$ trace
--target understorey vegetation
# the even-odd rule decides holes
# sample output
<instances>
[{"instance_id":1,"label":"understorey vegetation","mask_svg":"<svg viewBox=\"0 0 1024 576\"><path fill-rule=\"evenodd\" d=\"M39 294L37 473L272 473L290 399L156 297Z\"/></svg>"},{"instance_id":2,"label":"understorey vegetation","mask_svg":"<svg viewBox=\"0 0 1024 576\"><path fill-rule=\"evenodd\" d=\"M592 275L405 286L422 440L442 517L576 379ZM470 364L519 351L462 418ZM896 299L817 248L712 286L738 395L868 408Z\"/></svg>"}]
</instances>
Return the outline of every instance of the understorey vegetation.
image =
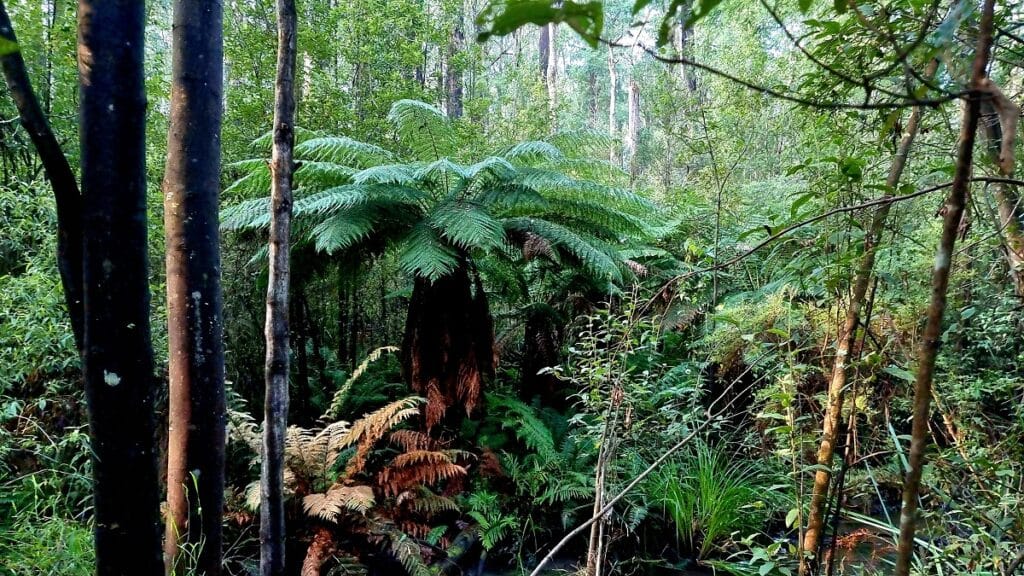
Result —
<instances>
[{"instance_id":1,"label":"understorey vegetation","mask_svg":"<svg viewBox=\"0 0 1024 576\"><path fill-rule=\"evenodd\" d=\"M220 576L776 575L1024 575L1024 212L1017 163L1024 88L1024 12L1018 3L983 0L814 1L292 0L125 2L0 0L0 57L6 86L0 111L0 574Z\"/></svg>"}]
</instances>

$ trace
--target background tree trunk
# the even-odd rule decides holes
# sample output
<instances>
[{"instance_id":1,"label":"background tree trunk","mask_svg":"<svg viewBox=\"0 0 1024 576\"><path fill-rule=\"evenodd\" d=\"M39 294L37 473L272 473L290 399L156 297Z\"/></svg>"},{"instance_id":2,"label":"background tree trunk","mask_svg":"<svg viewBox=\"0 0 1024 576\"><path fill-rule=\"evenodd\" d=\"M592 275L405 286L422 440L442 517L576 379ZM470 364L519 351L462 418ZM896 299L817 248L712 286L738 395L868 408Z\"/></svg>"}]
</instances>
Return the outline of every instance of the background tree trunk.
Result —
<instances>
[{"instance_id":1,"label":"background tree trunk","mask_svg":"<svg viewBox=\"0 0 1024 576\"><path fill-rule=\"evenodd\" d=\"M291 215L295 104L294 84L297 43L297 20L294 0L277 0L278 48L271 167L271 218L269 248L269 274L265 334L267 350L266 357L266 391L261 474L260 565L261 576L283 576L285 568L285 530L283 482L285 437L288 410L289 362L289 326L288 311L290 228Z\"/></svg>"},{"instance_id":2,"label":"background tree trunk","mask_svg":"<svg viewBox=\"0 0 1024 576\"><path fill-rule=\"evenodd\" d=\"M80 118L84 256L84 373L93 455L96 573L105 576L149 576L163 573L153 402L157 382L153 373L153 355L150 337L145 165L146 104L143 69L145 16L143 3L123 0L102 1L82 0L79 5Z\"/></svg>"},{"instance_id":3,"label":"background tree trunk","mask_svg":"<svg viewBox=\"0 0 1024 576\"><path fill-rule=\"evenodd\" d=\"M892 203L881 204L873 215L864 242L864 248L853 282L850 300L844 322L840 329L830 382L828 388L821 443L818 450L816 463L820 466L815 475L807 524L802 549L816 555L825 518L825 505L828 499L832 464L848 375L849 357L856 341L857 329L861 321L861 311L871 282L877 251ZM908 156L919 129L922 111L918 105L911 112L901 139L893 156L886 182L887 190L884 196L892 196L899 183L906 166ZM925 77L932 78L938 63L933 61Z\"/></svg>"},{"instance_id":4,"label":"background tree trunk","mask_svg":"<svg viewBox=\"0 0 1024 576\"><path fill-rule=\"evenodd\" d=\"M20 50L0 55L0 62L8 89L18 111L21 123L35 146L54 194L57 213L57 266L61 279L64 295L77 350L81 354L83 350L84 327L83 306L83 274L82 199L74 172L49 125L31 85L22 54ZM4 3L0 0L0 38L17 44L16 37Z\"/></svg>"},{"instance_id":5,"label":"background tree trunk","mask_svg":"<svg viewBox=\"0 0 1024 576\"><path fill-rule=\"evenodd\" d=\"M926 324L920 346L918 368L915 380L911 442L909 453L909 466L903 488L898 551L895 576L908 576L914 547L918 496L927 442L933 374L942 332L942 322L946 306L947 291L955 244L965 206L972 166L973 149L980 113L980 99L977 91L985 79L992 39L994 0L986 0L982 12L970 86L971 91L964 105L960 134L960 140L953 183L945 208L941 240L938 247L932 279L931 295Z\"/></svg>"},{"instance_id":6,"label":"background tree trunk","mask_svg":"<svg viewBox=\"0 0 1024 576\"><path fill-rule=\"evenodd\" d=\"M1001 235L1004 240L1004 249L1010 276L1018 297L1024 299L1024 232L1021 228L1021 219L1020 198L1013 185L1005 182L994 183L994 192L998 213L998 224L1002 229ZM1001 126L991 100L984 100L981 104L989 160L999 167L1000 175L1006 178L1014 178L1013 166L1009 165L1009 171L1000 161L1000 151L1003 134Z\"/></svg>"},{"instance_id":7,"label":"background tree trunk","mask_svg":"<svg viewBox=\"0 0 1024 576\"><path fill-rule=\"evenodd\" d=\"M630 176L631 183L636 181L638 166L636 156L639 133L640 117L640 96L639 87L635 79L631 78L629 82L627 108L628 112L627 127L624 144Z\"/></svg>"}]
</instances>

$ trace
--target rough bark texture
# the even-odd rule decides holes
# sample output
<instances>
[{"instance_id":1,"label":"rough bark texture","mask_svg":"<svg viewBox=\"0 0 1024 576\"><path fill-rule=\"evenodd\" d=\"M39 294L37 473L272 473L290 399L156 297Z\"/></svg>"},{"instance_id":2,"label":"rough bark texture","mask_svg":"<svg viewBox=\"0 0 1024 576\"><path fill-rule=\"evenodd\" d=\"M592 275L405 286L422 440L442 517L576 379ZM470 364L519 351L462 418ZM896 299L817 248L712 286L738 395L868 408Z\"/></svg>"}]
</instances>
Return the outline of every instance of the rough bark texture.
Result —
<instances>
[{"instance_id":1,"label":"rough bark texture","mask_svg":"<svg viewBox=\"0 0 1024 576\"><path fill-rule=\"evenodd\" d=\"M982 13L971 79L971 91L964 105L955 173L950 193L946 202L942 233L935 261L927 320L920 346L918 366L914 388L913 418L908 470L903 489L898 549L895 576L908 576L913 555L917 510L917 503L927 443L932 384L937 353L941 337L952 258L969 186L974 144L980 113L980 102L977 89L985 79L992 39L994 0L986 0Z\"/></svg>"},{"instance_id":2,"label":"rough bark texture","mask_svg":"<svg viewBox=\"0 0 1024 576\"><path fill-rule=\"evenodd\" d=\"M290 221L291 217L295 103L294 84L297 43L297 20L294 0L277 0L278 49L271 165L271 218L269 248L269 274L265 334L267 349L265 369L266 373L266 388L261 475L260 576L283 576L285 569L284 466L285 436L288 410L289 338L288 300L289 280Z\"/></svg>"},{"instance_id":3,"label":"rough bark texture","mask_svg":"<svg viewBox=\"0 0 1024 576\"><path fill-rule=\"evenodd\" d=\"M862 309L871 282L877 250L892 204L884 203L873 214L864 242L864 248L853 282L849 305L844 322L840 330L830 383L828 389L821 442L817 455L817 463L820 467L816 473L803 543L803 550L817 554L825 518L825 505L828 499L831 476L831 468L848 375L849 356L854 347ZM891 162L886 182L887 190L885 196L891 196L898 185L905 168L908 155L919 129L922 111L920 107L914 107L907 121L905 129ZM932 63L926 77L934 75L936 65Z\"/></svg>"},{"instance_id":4,"label":"rough bark texture","mask_svg":"<svg viewBox=\"0 0 1024 576\"><path fill-rule=\"evenodd\" d=\"M193 571L209 576L221 574L221 513L223 508L225 424L224 359L218 218L221 106L223 63L221 3L201 0L176 0L173 9L172 45L173 55L171 101L167 164L163 185L166 252L169 361L167 507L164 554L168 574L184 573L186 567L178 563L179 540L194 545L198 551Z\"/></svg>"},{"instance_id":5,"label":"rough bark texture","mask_svg":"<svg viewBox=\"0 0 1024 576\"><path fill-rule=\"evenodd\" d=\"M446 419L450 408L459 407L468 415L472 414L480 399L484 385L494 378L494 339L488 303L478 277L471 277L467 264L463 264L450 274L433 282L422 278L416 278L408 314L402 352L403 373L415 391L426 397L425 424L428 430Z\"/></svg>"},{"instance_id":6,"label":"rough bark texture","mask_svg":"<svg viewBox=\"0 0 1024 576\"><path fill-rule=\"evenodd\" d=\"M142 2L118 0L98 2L83 0L79 3L80 134L83 205L84 352L83 360L93 457L96 573L106 576L147 576L163 574L153 399L156 388L150 337L145 168L145 100L143 67L145 15Z\"/></svg>"},{"instance_id":7,"label":"rough bark texture","mask_svg":"<svg viewBox=\"0 0 1024 576\"><path fill-rule=\"evenodd\" d=\"M75 175L50 127L31 85L22 54L20 50L0 55L0 62L8 89L18 111L21 123L28 134L39 156L54 194L57 213L57 263L77 350L82 354L84 331L83 302L82 233L82 199ZM0 37L16 44L17 40L4 3L0 0Z\"/></svg>"}]
</instances>

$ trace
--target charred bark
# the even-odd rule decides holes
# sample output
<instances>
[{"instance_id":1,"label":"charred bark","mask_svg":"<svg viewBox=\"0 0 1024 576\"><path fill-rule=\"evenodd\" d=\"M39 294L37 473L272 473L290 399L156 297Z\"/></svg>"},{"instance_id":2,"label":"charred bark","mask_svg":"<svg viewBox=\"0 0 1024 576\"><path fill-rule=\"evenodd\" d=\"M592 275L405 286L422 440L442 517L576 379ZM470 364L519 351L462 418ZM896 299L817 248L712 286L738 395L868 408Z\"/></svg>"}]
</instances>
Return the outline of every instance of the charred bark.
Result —
<instances>
[{"instance_id":1,"label":"charred bark","mask_svg":"<svg viewBox=\"0 0 1024 576\"><path fill-rule=\"evenodd\" d=\"M156 575L163 573L153 402L157 386L153 371L153 353L150 339L145 166L145 125L146 102L143 70L145 15L143 3L120 0L101 2L82 0L79 5L78 44L80 80L80 121L83 218L84 347L83 360L93 457L96 572L105 576Z\"/></svg>"},{"instance_id":2,"label":"charred bark","mask_svg":"<svg viewBox=\"0 0 1024 576\"><path fill-rule=\"evenodd\" d=\"M976 51L974 59L969 93L963 109L956 166L952 186L945 205L942 233L935 260L927 319L920 346L918 366L914 388L913 414L909 466L904 484L895 576L909 576L917 518L917 505L928 435L928 427L934 370L942 332L942 322L946 306L948 285L955 245L969 189L974 145L980 114L979 88L986 79L986 70L992 42L994 0L986 0L982 11Z\"/></svg>"},{"instance_id":3,"label":"charred bark","mask_svg":"<svg viewBox=\"0 0 1024 576\"><path fill-rule=\"evenodd\" d=\"M18 111L21 123L28 134L38 154L53 191L57 214L57 264L77 350L80 355L83 351L84 326L83 269L83 238L82 219L83 201L75 175L52 130L40 105L30 82L23 57L19 50L0 55L0 62L8 89ZM4 4L0 1L0 38L17 45L17 39Z\"/></svg>"},{"instance_id":4,"label":"charred bark","mask_svg":"<svg viewBox=\"0 0 1024 576\"><path fill-rule=\"evenodd\" d=\"M220 183L220 137L223 66L222 15L221 3L198 0L175 0L172 31L173 54L171 104L167 163L164 184L169 360L169 398L167 527L165 535L165 561L168 574L184 572L176 561L180 540L197 546L196 573L210 576L221 574L221 531L224 485L225 406L223 328L218 221L218 199Z\"/></svg>"},{"instance_id":5,"label":"charred bark","mask_svg":"<svg viewBox=\"0 0 1024 576\"><path fill-rule=\"evenodd\" d=\"M270 259L265 332L267 349L265 366L266 376L266 392L261 473L260 576L283 576L285 569L284 466L285 435L288 411L289 361L289 310L290 242L295 106L294 85L297 44L297 18L294 0L276 0L278 45L271 166L271 216L269 250Z\"/></svg>"}]
</instances>

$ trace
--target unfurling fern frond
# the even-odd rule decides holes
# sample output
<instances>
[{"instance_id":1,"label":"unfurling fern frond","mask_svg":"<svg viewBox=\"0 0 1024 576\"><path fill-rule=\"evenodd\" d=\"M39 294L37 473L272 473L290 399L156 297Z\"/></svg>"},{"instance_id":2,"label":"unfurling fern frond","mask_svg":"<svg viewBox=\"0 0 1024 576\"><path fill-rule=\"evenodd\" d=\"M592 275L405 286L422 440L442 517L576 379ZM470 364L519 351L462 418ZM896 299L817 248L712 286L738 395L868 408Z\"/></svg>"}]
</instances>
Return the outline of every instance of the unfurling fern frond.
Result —
<instances>
[{"instance_id":1,"label":"unfurling fern frond","mask_svg":"<svg viewBox=\"0 0 1024 576\"><path fill-rule=\"evenodd\" d=\"M321 417L320 421L330 421L339 417L341 410L354 382L360 378L369 368L371 364L378 361L384 354L391 353L397 353L399 348L392 346L382 346L370 352L356 368L334 395L330 405Z\"/></svg>"},{"instance_id":2,"label":"unfurling fern frond","mask_svg":"<svg viewBox=\"0 0 1024 576\"><path fill-rule=\"evenodd\" d=\"M387 117L395 128L400 140L409 147L416 159L425 160L436 160L454 155L456 146L456 137L448 117L434 106L416 100L399 100L393 104Z\"/></svg>"},{"instance_id":3,"label":"unfurling fern frond","mask_svg":"<svg viewBox=\"0 0 1024 576\"><path fill-rule=\"evenodd\" d=\"M374 493L371 487L363 485L351 486L336 486L331 487L327 492L307 495L303 499L303 509L307 515L331 522L336 522L343 511L347 510L361 514L365 514L375 503Z\"/></svg>"},{"instance_id":4,"label":"unfurling fern frond","mask_svg":"<svg viewBox=\"0 0 1024 576\"><path fill-rule=\"evenodd\" d=\"M356 168L364 168L392 161L394 156L391 152L378 146L354 140L350 138L341 136L331 136L311 139L295 146L295 155L297 159L325 162Z\"/></svg>"}]
</instances>

